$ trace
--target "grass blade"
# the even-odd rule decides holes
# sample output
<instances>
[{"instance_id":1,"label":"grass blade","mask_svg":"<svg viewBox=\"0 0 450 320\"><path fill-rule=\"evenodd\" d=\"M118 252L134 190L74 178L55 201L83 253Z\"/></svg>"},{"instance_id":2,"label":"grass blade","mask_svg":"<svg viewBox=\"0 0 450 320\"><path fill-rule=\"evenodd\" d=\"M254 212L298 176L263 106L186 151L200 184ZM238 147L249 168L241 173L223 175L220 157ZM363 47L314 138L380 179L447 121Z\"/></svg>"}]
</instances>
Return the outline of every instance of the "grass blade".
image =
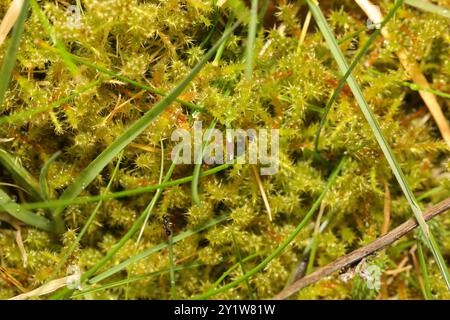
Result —
<instances>
[{"instance_id":1,"label":"grass blade","mask_svg":"<svg viewBox=\"0 0 450 320\"><path fill-rule=\"evenodd\" d=\"M73 61L70 55L62 43L58 38L57 40L56 34L53 28L43 12L40 7L36 0L31 0L31 3L30 3L34 13L37 15L45 31L52 41L54 46L57 48L64 62L73 76L77 78L80 74L79 70Z\"/></svg>"},{"instance_id":2,"label":"grass blade","mask_svg":"<svg viewBox=\"0 0 450 320\"><path fill-rule=\"evenodd\" d=\"M61 153L61 151L58 151L52 155L45 163L41 170L39 178L39 183L43 198L46 200L50 199L49 191L48 187L47 178L47 173L50 166L56 159Z\"/></svg>"},{"instance_id":3,"label":"grass blade","mask_svg":"<svg viewBox=\"0 0 450 320\"><path fill-rule=\"evenodd\" d=\"M235 253L235 256L237 260L239 265L243 275L244 273L245 275L246 271L245 266L242 257L241 252L239 246L236 241L235 235L233 229L232 231L232 235L233 245ZM257 299L256 298L249 281L248 279L245 280L249 295L252 300L253 300Z\"/></svg>"},{"instance_id":4,"label":"grass blade","mask_svg":"<svg viewBox=\"0 0 450 320\"><path fill-rule=\"evenodd\" d=\"M19 47L20 39L24 29L24 26L27 14L28 4L28 0L24 0L22 6L20 13L13 30L10 43L8 48L5 54L4 59L2 65L0 69L0 108L3 103L4 96L9 85L10 80L11 76L16 60L16 55Z\"/></svg>"},{"instance_id":5,"label":"grass blade","mask_svg":"<svg viewBox=\"0 0 450 320\"><path fill-rule=\"evenodd\" d=\"M251 81L253 72L255 43L256 33L258 21L258 0L251 0L250 20L248 28L248 33L246 53L246 62L245 75L248 81Z\"/></svg>"},{"instance_id":6,"label":"grass blade","mask_svg":"<svg viewBox=\"0 0 450 320\"><path fill-rule=\"evenodd\" d=\"M198 188L199 180L204 153L205 147L211 138L212 134L212 130L213 130L217 122L215 118L209 127L206 135L202 144L202 148L199 152L198 157L195 162L195 165L193 173L193 177L191 185L192 199L194 204L198 206L200 206L200 199L198 191Z\"/></svg>"},{"instance_id":7,"label":"grass blade","mask_svg":"<svg viewBox=\"0 0 450 320\"><path fill-rule=\"evenodd\" d=\"M4 168L8 171L17 183L19 185L25 189L35 200L41 201L45 200L42 194L40 189L39 184L36 180L19 162L19 161L6 151L0 148L0 162Z\"/></svg>"},{"instance_id":8,"label":"grass blade","mask_svg":"<svg viewBox=\"0 0 450 320\"><path fill-rule=\"evenodd\" d=\"M113 142L95 159L86 167L69 187L65 190L59 199L66 200L73 200L99 173L117 154L147 128L150 123L165 110L188 85L202 68L208 61L223 41L225 41L239 24L238 21L231 29L226 32L204 56L184 79L163 99L153 106L151 110L146 113ZM65 208L64 206L56 209L53 213L54 216L60 216ZM56 227L61 231L65 228L64 227L60 225Z\"/></svg>"},{"instance_id":9,"label":"grass blade","mask_svg":"<svg viewBox=\"0 0 450 320\"><path fill-rule=\"evenodd\" d=\"M241 266L241 264L251 260L261 255L259 254L261 253L254 253L244 258L240 261L236 263L233 265L220 276L212 286L212 290L213 289L217 288L220 284L232 271Z\"/></svg>"},{"instance_id":10,"label":"grass blade","mask_svg":"<svg viewBox=\"0 0 450 320\"><path fill-rule=\"evenodd\" d=\"M442 7L439 6L424 0L405 0L405 3L409 5L428 12L439 15L443 17L448 18L450 19L450 9Z\"/></svg>"},{"instance_id":11,"label":"grass blade","mask_svg":"<svg viewBox=\"0 0 450 320\"><path fill-rule=\"evenodd\" d=\"M431 300L432 298L429 276L428 272L425 258L422 245L420 241L417 241L418 254L421 273L423 278L423 284L424 288L423 289L426 300Z\"/></svg>"},{"instance_id":12,"label":"grass blade","mask_svg":"<svg viewBox=\"0 0 450 320\"><path fill-rule=\"evenodd\" d=\"M0 208L8 213L15 218L23 222L28 225L50 232L54 232L54 224L46 218L35 214L34 213L24 209L18 204L13 201L6 192L5 192L0 187Z\"/></svg>"},{"instance_id":13,"label":"grass blade","mask_svg":"<svg viewBox=\"0 0 450 320\"><path fill-rule=\"evenodd\" d=\"M158 189L151 201L151 207L148 211L140 231L136 242L136 248L140 247L139 246L139 243L144 231L151 213L158 199L162 192L163 188L159 188L161 189ZM159 184L161 184L164 182L167 182L168 178L164 179L164 181L163 182L164 165L164 145L161 139L160 143L161 147L161 160L160 169ZM174 160L174 164L178 160L179 152Z\"/></svg>"},{"instance_id":14,"label":"grass blade","mask_svg":"<svg viewBox=\"0 0 450 320\"><path fill-rule=\"evenodd\" d=\"M350 88L353 93L360 108L371 128L375 136L376 140L380 146L404 194L425 237L426 241L432 252L444 278L447 285L450 290L450 274L448 270L439 248L427 224L423 218L421 209L410 188L402 171L395 158L391 149L384 136L372 110L369 107L355 78L350 74L347 80ZM348 65L342 52L339 47L333 34L327 23L326 19L318 6L310 0L306 0L308 5L341 71L344 75L348 69Z\"/></svg>"},{"instance_id":15,"label":"grass blade","mask_svg":"<svg viewBox=\"0 0 450 320\"><path fill-rule=\"evenodd\" d=\"M168 242L169 260L169 271L170 277L171 295L171 299L176 301L177 297L177 291L176 286L174 257L173 248L173 238L172 231L169 236Z\"/></svg>"}]
</instances>

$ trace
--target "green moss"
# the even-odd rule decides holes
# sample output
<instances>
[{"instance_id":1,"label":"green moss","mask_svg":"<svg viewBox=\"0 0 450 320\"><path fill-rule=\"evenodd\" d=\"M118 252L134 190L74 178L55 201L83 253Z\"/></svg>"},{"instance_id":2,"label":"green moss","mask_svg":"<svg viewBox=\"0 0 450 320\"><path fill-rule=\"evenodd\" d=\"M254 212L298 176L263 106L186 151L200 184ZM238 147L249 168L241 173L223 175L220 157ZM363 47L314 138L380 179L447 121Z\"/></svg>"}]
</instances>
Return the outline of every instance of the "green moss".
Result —
<instances>
[{"instance_id":1,"label":"green moss","mask_svg":"<svg viewBox=\"0 0 450 320\"><path fill-rule=\"evenodd\" d=\"M328 226L319 238L315 267L322 266L381 235L383 223L384 185L388 184L391 195L391 228L411 216L407 203L351 93L344 88L329 116L321 135L320 148L324 161L318 161L312 150L321 115L320 111L340 79L340 74L324 41L312 23L303 45L298 46L299 31L303 22L305 3L275 2L276 11L270 13L277 21L276 26L258 29L255 45L256 58L251 87L245 84L243 58L245 54L247 28L241 26L227 42L220 62L207 64L179 98L204 107L207 112L195 112L175 102L125 150L119 172L112 186L112 192L158 184L160 165L160 139L168 151L175 145L169 140L173 130L180 127L189 128L194 118L209 123L217 117L217 128L280 128L280 170L276 175L263 177L263 182L275 220L271 223L249 165L241 165L200 180L201 207L192 206L190 184L166 188L147 225L140 246L144 250L167 240L160 218L166 213L174 221L175 234L199 226L223 213L230 213L229 220L174 244L175 265L196 261L201 267L177 271L176 276L178 298L188 298L208 291L220 275L237 262L232 237L233 232L243 258L257 252L265 258L291 233L323 189L333 165L346 153L351 158L324 201ZM176 85L221 35L233 8L245 5L239 1L229 1L222 7L213 6L209 1L181 1L85 0L78 28L70 27L65 5L51 0L39 3L55 30L57 37L71 53L129 78L167 92ZM442 184L442 191L423 201L423 205L437 202L450 193L448 156L449 152L432 120L419 113L423 105L417 93L401 83L408 78L393 53L402 46L418 62L434 89L450 93L449 20L403 6L389 26L396 38L387 44L380 36L354 72L391 145L413 191L418 195ZM47 158L60 149L63 153L50 165L47 177L51 196L56 199L87 165L118 136L162 98L113 78L105 78L98 86L53 109L1 127L1 148L11 153L37 179ZM59 54L39 44L50 41L34 12L27 20L10 86L1 109L3 116L28 111L64 98L100 77L96 71L84 65L78 65L79 77L74 77ZM29 261L25 267L11 227L7 222L0 222L0 263L7 270L21 270L13 275L25 288L31 289L44 283L93 210L93 203L68 207L64 213L66 232L59 237L30 227L21 228ZM141 195L105 201L68 264L75 264L85 271L96 264L128 230L150 201L152 194ZM280 291L299 262L307 257L303 253L312 236L314 223L310 222L285 252L249 281L257 298L268 298ZM378 293L367 289L363 280L357 277L345 284L337 276L325 279L301 291L295 298L376 298ZM337 1L323 7L338 40L365 27L365 20L351 1ZM166 273L129 284L129 299L170 299L170 276ZM168 251L164 249L126 269L134 276L168 268ZM422 298L416 274L412 271L402 276L392 276L388 295L397 297L400 286L405 286L410 298ZM446 257L450 256L450 218L442 216L432 224ZM394 269L408 253L409 248L395 252L400 240L373 262ZM112 163L83 192L83 196L101 194L114 170ZM442 299L450 297L434 263L428 264L433 295ZM105 267L111 267L129 258L135 251L134 238L127 242ZM225 299L244 299L252 296L244 283L214 297ZM353 58L356 43L364 43L370 32L365 31L341 45L349 61ZM93 298L105 299L125 298L126 285L91 294ZM0 298L8 298L21 292L9 282L0 277ZM193 166L181 165L175 168L173 179L192 175ZM4 188L22 202L32 202L31 197L15 188ZM241 277L243 271L237 267L224 281L228 282ZM439 98L446 115L450 117L449 99ZM248 271L262 261L258 257L244 264ZM105 281L126 279L127 271L122 271ZM10 173L1 171L2 182L14 183ZM11 1L0 1L0 13L6 11ZM4 59L7 43L0 48L0 55ZM384 12L391 5L386 0L381 7ZM57 277L66 276L64 267ZM167 156L165 168L171 164Z\"/></svg>"}]
</instances>

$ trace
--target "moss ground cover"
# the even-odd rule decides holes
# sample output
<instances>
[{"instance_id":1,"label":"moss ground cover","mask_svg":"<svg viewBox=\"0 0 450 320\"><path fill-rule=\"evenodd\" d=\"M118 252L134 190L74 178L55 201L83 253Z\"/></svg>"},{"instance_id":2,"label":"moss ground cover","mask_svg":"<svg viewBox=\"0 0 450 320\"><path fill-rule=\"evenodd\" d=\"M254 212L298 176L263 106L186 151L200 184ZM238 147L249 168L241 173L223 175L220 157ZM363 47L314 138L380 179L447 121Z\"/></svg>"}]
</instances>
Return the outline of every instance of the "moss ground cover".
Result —
<instances>
[{"instance_id":1,"label":"moss ground cover","mask_svg":"<svg viewBox=\"0 0 450 320\"><path fill-rule=\"evenodd\" d=\"M359 5L362 1L327 1L211 0L164 1L110 0L46 1L27 0L0 48L0 299L8 299L75 274L75 286L61 286L31 299L169 299L173 298L262 299L273 297L293 280L371 242L411 217L417 217L421 227L358 264L317 282L297 292L292 299L450 299L450 292L446 282L446 265L450 265L450 215L445 213L426 223L420 221L421 210L450 197L450 155L441 126L431 114L421 92L433 93L445 119L450 116L450 33L449 5L444 1L377 1L385 20L379 24L369 20ZM258 165L234 162L227 164L174 164L170 153L177 144L170 136L179 128L192 132L194 121L202 121L204 129L275 129L279 131L278 173L258 176ZM429 83L429 89L417 84L403 61L410 61ZM0 16L4 18L13 1L0 0ZM375 286L366 271L377 269Z\"/></svg>"}]
</instances>

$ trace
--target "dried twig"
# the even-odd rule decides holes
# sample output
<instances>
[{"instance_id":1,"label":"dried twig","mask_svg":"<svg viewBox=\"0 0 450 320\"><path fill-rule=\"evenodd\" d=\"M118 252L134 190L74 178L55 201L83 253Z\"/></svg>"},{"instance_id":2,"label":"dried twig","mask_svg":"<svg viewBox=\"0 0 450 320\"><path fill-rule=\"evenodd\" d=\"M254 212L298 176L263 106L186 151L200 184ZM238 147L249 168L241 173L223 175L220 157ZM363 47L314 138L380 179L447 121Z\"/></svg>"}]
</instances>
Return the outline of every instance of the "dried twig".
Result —
<instances>
[{"instance_id":1,"label":"dried twig","mask_svg":"<svg viewBox=\"0 0 450 320\"><path fill-rule=\"evenodd\" d=\"M352 252L319 269L313 273L298 280L293 283L288 287L272 298L278 300L285 299L303 288L320 280L336 271L340 270L355 263L368 256L386 247L416 228L418 225L415 219L411 218L385 235L380 237L371 243ZM447 199L431 207L424 212L424 219L427 221L444 212L450 209L450 198Z\"/></svg>"}]
</instances>

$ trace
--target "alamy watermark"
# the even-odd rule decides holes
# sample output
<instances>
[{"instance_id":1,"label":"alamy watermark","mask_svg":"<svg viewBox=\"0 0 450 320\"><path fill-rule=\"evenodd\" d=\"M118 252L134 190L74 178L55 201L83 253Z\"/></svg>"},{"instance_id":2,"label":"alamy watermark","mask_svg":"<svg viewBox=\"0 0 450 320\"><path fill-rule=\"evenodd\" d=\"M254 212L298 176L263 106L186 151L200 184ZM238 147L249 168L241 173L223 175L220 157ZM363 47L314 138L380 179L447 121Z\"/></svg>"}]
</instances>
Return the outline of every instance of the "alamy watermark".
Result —
<instances>
[{"instance_id":1,"label":"alamy watermark","mask_svg":"<svg viewBox=\"0 0 450 320\"><path fill-rule=\"evenodd\" d=\"M178 164L199 164L203 162L207 164L222 164L226 163L249 164L260 164L260 175L272 175L278 173L279 163L279 134L278 129L227 129L223 132L218 129L208 129L203 133L202 121L194 121L193 130L177 129L171 134L171 140L179 143L173 149L171 155L172 160ZM181 153L178 158L177 153Z\"/></svg>"}]
</instances>

